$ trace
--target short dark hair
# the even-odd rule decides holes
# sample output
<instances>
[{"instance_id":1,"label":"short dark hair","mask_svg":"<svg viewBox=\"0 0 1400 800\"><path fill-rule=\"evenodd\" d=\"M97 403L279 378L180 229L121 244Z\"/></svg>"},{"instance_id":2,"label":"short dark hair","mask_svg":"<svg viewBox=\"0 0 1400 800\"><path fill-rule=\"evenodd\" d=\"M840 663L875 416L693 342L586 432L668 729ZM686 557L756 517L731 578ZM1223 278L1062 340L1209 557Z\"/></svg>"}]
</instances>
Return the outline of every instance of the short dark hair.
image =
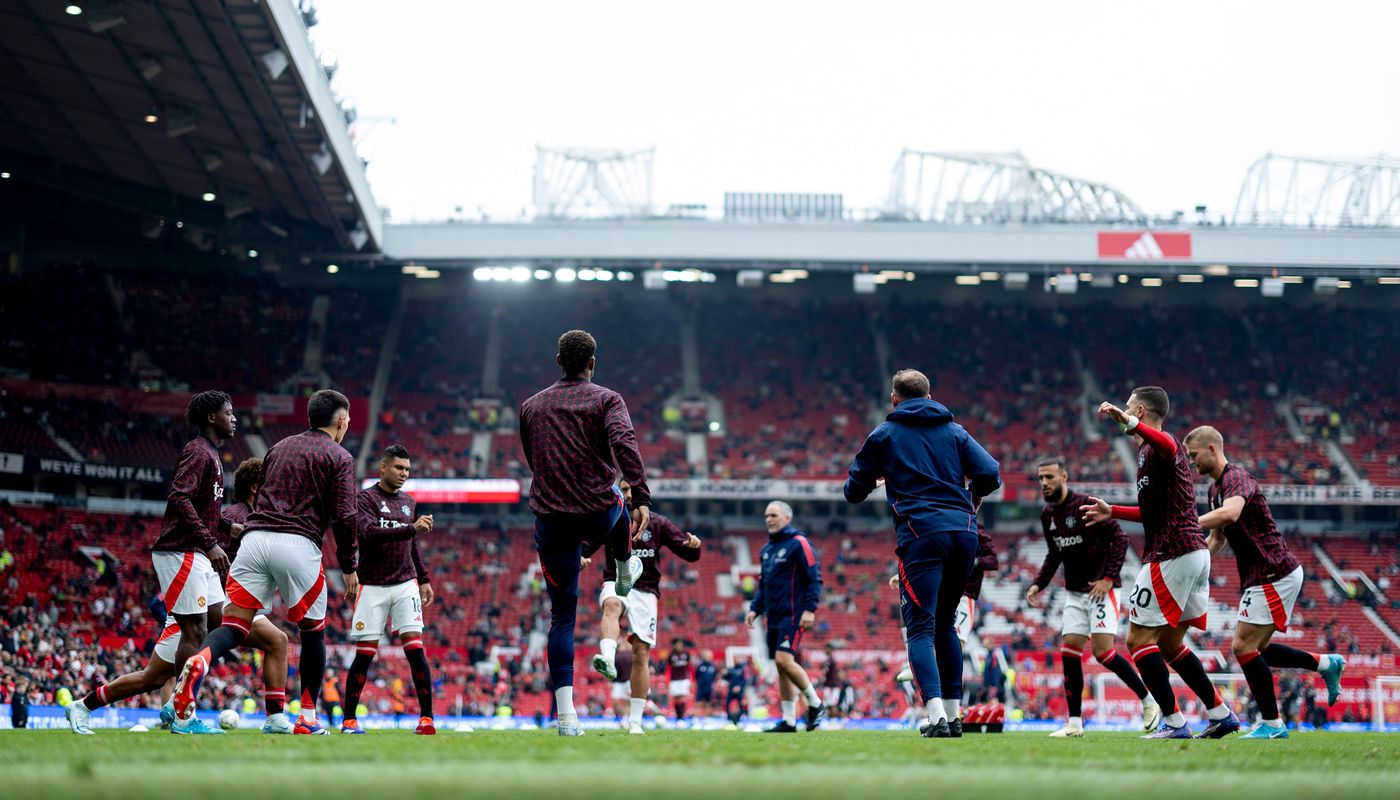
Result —
<instances>
[{"instance_id":1,"label":"short dark hair","mask_svg":"<svg viewBox=\"0 0 1400 800\"><path fill-rule=\"evenodd\" d=\"M581 373L587 368L589 360L595 356L597 344L596 340L591 334L582 330L571 330L561 335L558 341L558 354L562 368L569 375L577 375Z\"/></svg>"},{"instance_id":2,"label":"short dark hair","mask_svg":"<svg viewBox=\"0 0 1400 800\"><path fill-rule=\"evenodd\" d=\"M1170 406L1168 394L1162 387L1154 386L1142 386L1134 389L1129 397L1135 396L1149 411L1160 419L1165 419L1168 415Z\"/></svg>"},{"instance_id":3,"label":"short dark hair","mask_svg":"<svg viewBox=\"0 0 1400 800\"><path fill-rule=\"evenodd\" d=\"M220 391L205 391L194 395L190 400L185 411L185 418L190 426L202 430L209 426L208 417L221 411L225 404L231 404L231 398L227 393Z\"/></svg>"},{"instance_id":4,"label":"short dark hair","mask_svg":"<svg viewBox=\"0 0 1400 800\"><path fill-rule=\"evenodd\" d=\"M337 391L329 389L323 389L314 393L309 400L307 412L309 425L313 428L325 428L333 424L338 411L344 410L348 413L350 403L346 396Z\"/></svg>"},{"instance_id":5,"label":"short dark hair","mask_svg":"<svg viewBox=\"0 0 1400 800\"><path fill-rule=\"evenodd\" d=\"M1037 467L1056 466L1063 471L1067 471L1067 462L1065 458L1061 456L1055 456L1043 459L1038 463Z\"/></svg>"},{"instance_id":6,"label":"short dark hair","mask_svg":"<svg viewBox=\"0 0 1400 800\"><path fill-rule=\"evenodd\" d=\"M239 464L235 472L233 493L235 502L245 502L251 497L254 486L260 485L262 480L262 467L263 463L261 458L253 457L245 460Z\"/></svg>"},{"instance_id":7,"label":"short dark hair","mask_svg":"<svg viewBox=\"0 0 1400 800\"><path fill-rule=\"evenodd\" d=\"M912 369L903 369L894 375L892 383L893 392L901 399L917 399L929 396L931 389L929 380L923 373Z\"/></svg>"},{"instance_id":8,"label":"short dark hair","mask_svg":"<svg viewBox=\"0 0 1400 800\"><path fill-rule=\"evenodd\" d=\"M381 462L386 462L392 459L398 459L411 460L410 455L406 448L400 444L392 444L385 448L381 456Z\"/></svg>"}]
</instances>

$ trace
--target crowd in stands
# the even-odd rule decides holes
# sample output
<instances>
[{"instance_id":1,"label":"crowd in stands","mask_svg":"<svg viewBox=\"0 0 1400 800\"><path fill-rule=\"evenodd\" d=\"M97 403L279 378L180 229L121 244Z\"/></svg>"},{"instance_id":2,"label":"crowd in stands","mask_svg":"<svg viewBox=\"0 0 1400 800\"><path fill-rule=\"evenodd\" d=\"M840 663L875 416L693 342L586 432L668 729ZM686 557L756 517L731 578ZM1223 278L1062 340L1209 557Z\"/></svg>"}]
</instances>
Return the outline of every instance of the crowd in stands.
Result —
<instances>
[{"instance_id":1,"label":"crowd in stands","mask_svg":"<svg viewBox=\"0 0 1400 800\"><path fill-rule=\"evenodd\" d=\"M665 477L839 479L865 434L887 411L887 371L912 365L929 373L934 392L1002 463L1010 498L1035 499L1034 466L1047 454L1067 455L1080 482L1124 481L1124 465L1092 408L1099 396L1122 400L1134 385L1153 382L1170 388L1177 435L1206 422L1223 430L1232 456L1265 483L1333 484L1349 478L1325 446L1336 442L1364 481L1400 486L1400 354L1388 311L1326 304L1256 306L1247 316L1186 306L1012 303L931 306L895 295L856 302L847 297L776 302L765 293L742 293L711 302L675 293L590 294L584 303L564 286L512 296L479 294L449 285L439 294L324 287L289 287L272 275L102 271L86 265L57 265L1 278L0 377L149 390L218 387L236 394L295 393L326 380L356 398L370 394L389 321L402 301L402 325L392 357L376 447L398 440L418 456L419 475L527 477L515 430L515 410L523 399L556 379L555 339L562 326L590 329L600 341L597 379L625 396L653 476ZM0 425L6 440L38 456L62 456L50 433L66 439L85 460L162 467L171 461L182 434L170 414L143 412L103 398L17 404L0 396ZM699 391L682 397L682 326L696 329ZM705 433L705 459L686 453L687 432ZM499 375L483 374L489 348L498 356ZM304 359L318 352L320 370L306 375ZM270 444L293 427L267 430ZM1298 419L1291 429L1282 411L1287 406Z\"/></svg>"}]
</instances>

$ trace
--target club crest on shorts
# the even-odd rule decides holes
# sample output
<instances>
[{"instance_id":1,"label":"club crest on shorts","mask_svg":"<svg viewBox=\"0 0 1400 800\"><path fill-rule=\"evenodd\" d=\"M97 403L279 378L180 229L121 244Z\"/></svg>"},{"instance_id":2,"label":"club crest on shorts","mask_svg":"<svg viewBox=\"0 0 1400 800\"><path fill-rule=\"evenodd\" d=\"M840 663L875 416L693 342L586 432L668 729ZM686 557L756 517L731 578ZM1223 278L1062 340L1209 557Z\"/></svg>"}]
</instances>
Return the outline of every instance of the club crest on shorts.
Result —
<instances>
[{"instance_id":1,"label":"club crest on shorts","mask_svg":"<svg viewBox=\"0 0 1400 800\"><path fill-rule=\"evenodd\" d=\"M365 627L364 621L360 621L355 623L355 629L358 631L362 631Z\"/></svg>"},{"instance_id":2,"label":"club crest on shorts","mask_svg":"<svg viewBox=\"0 0 1400 800\"><path fill-rule=\"evenodd\" d=\"M202 596L197 598L197 605L202 608L206 606L206 598Z\"/></svg>"}]
</instances>

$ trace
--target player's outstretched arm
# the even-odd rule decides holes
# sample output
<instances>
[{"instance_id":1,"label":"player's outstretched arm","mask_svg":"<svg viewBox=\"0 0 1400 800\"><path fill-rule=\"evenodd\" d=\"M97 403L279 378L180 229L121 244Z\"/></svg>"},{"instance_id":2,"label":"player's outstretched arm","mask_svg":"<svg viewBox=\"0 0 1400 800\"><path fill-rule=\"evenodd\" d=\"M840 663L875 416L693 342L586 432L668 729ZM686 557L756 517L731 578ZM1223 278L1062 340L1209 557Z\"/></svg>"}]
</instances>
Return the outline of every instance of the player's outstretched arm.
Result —
<instances>
[{"instance_id":1,"label":"player's outstretched arm","mask_svg":"<svg viewBox=\"0 0 1400 800\"><path fill-rule=\"evenodd\" d=\"M653 515L650 520L650 528L654 535L658 535L662 544L675 555L688 562L697 562L701 555L702 541L691 533L682 531L675 523L666 518Z\"/></svg>"},{"instance_id":2,"label":"player's outstretched arm","mask_svg":"<svg viewBox=\"0 0 1400 800\"><path fill-rule=\"evenodd\" d=\"M1079 509L1085 521L1090 524L1098 524L1113 519L1117 519L1141 522L1141 512L1139 506L1111 506L1105 501L1099 498L1089 497L1090 502Z\"/></svg>"},{"instance_id":3,"label":"player's outstretched arm","mask_svg":"<svg viewBox=\"0 0 1400 800\"><path fill-rule=\"evenodd\" d=\"M1175 457L1177 450L1176 440L1164 431L1142 424L1139 418L1131 415L1109 402L1103 402L1098 409L1099 413L1115 420L1123 429L1124 433L1138 435L1155 450L1170 457Z\"/></svg>"}]
</instances>

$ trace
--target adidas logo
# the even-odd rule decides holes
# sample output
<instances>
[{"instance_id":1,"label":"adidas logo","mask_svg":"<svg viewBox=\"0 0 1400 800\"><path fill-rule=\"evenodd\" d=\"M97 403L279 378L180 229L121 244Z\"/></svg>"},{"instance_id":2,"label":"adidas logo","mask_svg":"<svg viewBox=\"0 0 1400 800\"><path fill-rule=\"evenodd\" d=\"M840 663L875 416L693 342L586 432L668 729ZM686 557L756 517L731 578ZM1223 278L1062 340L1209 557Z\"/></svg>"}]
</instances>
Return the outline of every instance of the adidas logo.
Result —
<instances>
[{"instance_id":1,"label":"adidas logo","mask_svg":"<svg viewBox=\"0 0 1400 800\"><path fill-rule=\"evenodd\" d=\"M1141 237L1128 247L1124 254L1125 258L1136 260L1161 260L1164 256L1163 250L1150 232L1145 232Z\"/></svg>"},{"instance_id":2,"label":"adidas logo","mask_svg":"<svg viewBox=\"0 0 1400 800\"><path fill-rule=\"evenodd\" d=\"M382 501L381 504L381 513L387 514L392 513L386 503Z\"/></svg>"},{"instance_id":3,"label":"adidas logo","mask_svg":"<svg viewBox=\"0 0 1400 800\"><path fill-rule=\"evenodd\" d=\"M791 647L790 641L788 639L784 639L779 646L782 647Z\"/></svg>"}]
</instances>

